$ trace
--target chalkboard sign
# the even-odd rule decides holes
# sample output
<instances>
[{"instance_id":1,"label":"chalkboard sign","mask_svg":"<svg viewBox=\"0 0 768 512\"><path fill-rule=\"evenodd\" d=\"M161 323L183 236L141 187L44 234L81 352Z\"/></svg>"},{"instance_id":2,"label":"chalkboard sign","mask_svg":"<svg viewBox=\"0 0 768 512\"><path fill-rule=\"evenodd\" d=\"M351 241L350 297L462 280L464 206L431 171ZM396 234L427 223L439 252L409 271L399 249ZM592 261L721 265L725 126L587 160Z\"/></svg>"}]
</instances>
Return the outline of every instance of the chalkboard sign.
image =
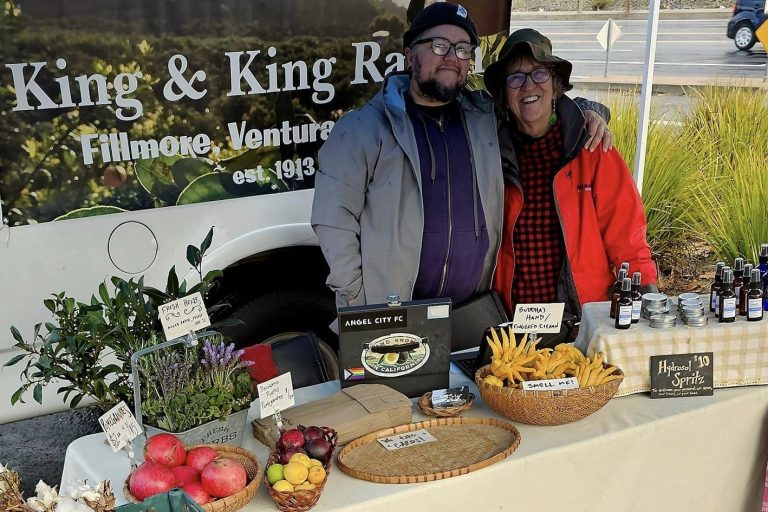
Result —
<instances>
[{"instance_id":1,"label":"chalkboard sign","mask_svg":"<svg viewBox=\"0 0 768 512\"><path fill-rule=\"evenodd\" d=\"M650 360L651 398L667 398L693 396L711 396L713 392L713 352L696 353L652 356Z\"/></svg>"}]
</instances>

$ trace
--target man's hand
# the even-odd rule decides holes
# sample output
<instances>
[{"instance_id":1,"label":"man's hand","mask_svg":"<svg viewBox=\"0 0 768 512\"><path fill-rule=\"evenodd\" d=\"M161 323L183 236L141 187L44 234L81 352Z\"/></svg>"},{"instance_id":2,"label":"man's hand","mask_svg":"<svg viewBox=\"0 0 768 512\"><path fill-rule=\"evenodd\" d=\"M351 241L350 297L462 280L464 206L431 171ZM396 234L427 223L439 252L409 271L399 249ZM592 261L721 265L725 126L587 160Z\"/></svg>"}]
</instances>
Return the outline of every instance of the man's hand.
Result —
<instances>
[{"instance_id":1,"label":"man's hand","mask_svg":"<svg viewBox=\"0 0 768 512\"><path fill-rule=\"evenodd\" d=\"M612 149L612 135L604 119L596 112L592 110L584 110L583 112L586 122L586 128L590 136L585 145L585 146L591 153L601 145L604 152Z\"/></svg>"}]
</instances>

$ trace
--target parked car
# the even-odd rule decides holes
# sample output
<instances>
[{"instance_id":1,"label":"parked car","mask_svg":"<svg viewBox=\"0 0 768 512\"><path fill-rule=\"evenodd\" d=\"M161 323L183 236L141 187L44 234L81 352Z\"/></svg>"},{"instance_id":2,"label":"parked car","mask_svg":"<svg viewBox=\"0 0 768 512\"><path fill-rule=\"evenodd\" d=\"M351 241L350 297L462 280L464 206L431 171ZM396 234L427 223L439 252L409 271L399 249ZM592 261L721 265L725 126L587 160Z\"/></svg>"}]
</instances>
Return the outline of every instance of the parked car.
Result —
<instances>
[{"instance_id":1,"label":"parked car","mask_svg":"<svg viewBox=\"0 0 768 512\"><path fill-rule=\"evenodd\" d=\"M765 12L765 0L737 0L733 7L733 14L727 25L727 37L734 40L736 47L740 50L748 50L752 48L757 41L755 32L765 21L768 17Z\"/></svg>"}]
</instances>

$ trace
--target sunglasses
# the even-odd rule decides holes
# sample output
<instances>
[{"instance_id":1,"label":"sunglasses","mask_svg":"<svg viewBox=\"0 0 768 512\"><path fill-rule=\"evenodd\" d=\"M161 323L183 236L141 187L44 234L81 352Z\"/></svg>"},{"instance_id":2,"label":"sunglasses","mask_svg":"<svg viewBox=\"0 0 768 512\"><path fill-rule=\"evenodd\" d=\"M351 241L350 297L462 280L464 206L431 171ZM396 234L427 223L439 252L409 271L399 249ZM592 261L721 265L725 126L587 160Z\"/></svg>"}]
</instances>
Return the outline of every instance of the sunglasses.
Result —
<instances>
[{"instance_id":1,"label":"sunglasses","mask_svg":"<svg viewBox=\"0 0 768 512\"><path fill-rule=\"evenodd\" d=\"M513 73L507 76L506 81L507 87L513 89L518 89L524 85L528 77L536 84L542 84L550 80L552 73L552 69L544 67L546 68L537 68L527 73L523 72L519 72Z\"/></svg>"},{"instance_id":2,"label":"sunglasses","mask_svg":"<svg viewBox=\"0 0 768 512\"><path fill-rule=\"evenodd\" d=\"M430 44L431 50L435 55L444 56L448 54L452 47L457 58L461 60L468 60L473 57L476 46L470 43L461 42L457 43L452 43L447 39L439 37L430 37L414 41L411 46L428 43Z\"/></svg>"}]
</instances>

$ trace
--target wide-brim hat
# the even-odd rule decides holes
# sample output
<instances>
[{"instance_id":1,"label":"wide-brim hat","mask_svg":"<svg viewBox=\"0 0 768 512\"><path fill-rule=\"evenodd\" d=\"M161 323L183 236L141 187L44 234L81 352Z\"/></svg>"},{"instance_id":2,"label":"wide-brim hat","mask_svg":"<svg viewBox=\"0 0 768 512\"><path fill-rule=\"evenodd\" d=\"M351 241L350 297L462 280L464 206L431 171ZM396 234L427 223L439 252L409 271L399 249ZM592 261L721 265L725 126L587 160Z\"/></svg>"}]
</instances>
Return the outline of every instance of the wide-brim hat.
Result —
<instances>
[{"instance_id":1,"label":"wide-brim hat","mask_svg":"<svg viewBox=\"0 0 768 512\"><path fill-rule=\"evenodd\" d=\"M487 67L484 74L484 80L486 88L496 101L502 101L504 97L505 84L507 74L506 69L508 65L524 48L528 49L531 56L538 61L552 66L554 71L560 78L565 91L571 90L573 86L570 82L572 67L571 62L553 55L551 40L534 29L526 28L513 32L507 39L499 53L499 59Z\"/></svg>"}]
</instances>

